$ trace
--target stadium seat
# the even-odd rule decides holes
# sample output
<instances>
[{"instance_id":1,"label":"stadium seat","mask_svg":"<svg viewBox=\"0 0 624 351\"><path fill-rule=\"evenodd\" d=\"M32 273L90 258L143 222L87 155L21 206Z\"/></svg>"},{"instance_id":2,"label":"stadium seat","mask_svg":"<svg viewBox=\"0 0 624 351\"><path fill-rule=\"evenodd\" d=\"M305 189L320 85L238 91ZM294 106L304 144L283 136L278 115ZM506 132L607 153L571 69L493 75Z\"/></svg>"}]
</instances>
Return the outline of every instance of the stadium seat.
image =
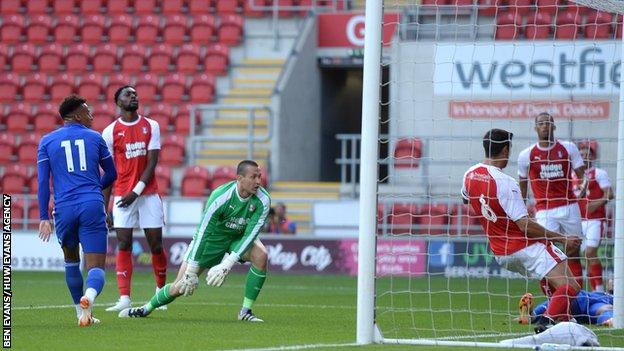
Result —
<instances>
[{"instance_id":1,"label":"stadium seat","mask_svg":"<svg viewBox=\"0 0 624 351\"><path fill-rule=\"evenodd\" d=\"M207 13L211 10L211 6L210 1L202 0L188 0L188 3L189 13L193 14L202 13Z\"/></svg>"},{"instance_id":2,"label":"stadium seat","mask_svg":"<svg viewBox=\"0 0 624 351\"><path fill-rule=\"evenodd\" d=\"M161 95L163 103L178 103L182 102L185 93L186 85L186 79L182 76L178 74L174 74L166 77L163 86L161 90Z\"/></svg>"},{"instance_id":3,"label":"stadium seat","mask_svg":"<svg viewBox=\"0 0 624 351\"><path fill-rule=\"evenodd\" d=\"M550 38L552 29L552 17L549 13L545 12L538 11L531 14L527 17L527 22L525 26L525 37L530 40L534 40L545 39Z\"/></svg>"},{"instance_id":4,"label":"stadium seat","mask_svg":"<svg viewBox=\"0 0 624 351\"><path fill-rule=\"evenodd\" d=\"M241 16L233 14L228 14L221 17L221 23L218 30L218 41L223 44L230 45L236 45L240 43L243 32L243 19Z\"/></svg>"},{"instance_id":5,"label":"stadium seat","mask_svg":"<svg viewBox=\"0 0 624 351\"><path fill-rule=\"evenodd\" d=\"M217 14L221 15L230 14L236 14L238 9L238 0L221 0L216 2L216 10Z\"/></svg>"},{"instance_id":6,"label":"stadium seat","mask_svg":"<svg viewBox=\"0 0 624 351\"><path fill-rule=\"evenodd\" d=\"M100 111L94 110L94 114L93 112L94 117L92 125L92 129L97 131L101 133L104 129L114 121L114 109L112 113L107 113Z\"/></svg>"},{"instance_id":7,"label":"stadium seat","mask_svg":"<svg viewBox=\"0 0 624 351\"><path fill-rule=\"evenodd\" d=\"M20 230L25 229L24 223L26 211L25 213L24 201L18 198L18 199L12 201L11 205L12 215L12 222L13 230Z\"/></svg>"},{"instance_id":8,"label":"stadium seat","mask_svg":"<svg viewBox=\"0 0 624 351\"><path fill-rule=\"evenodd\" d=\"M168 15L179 14L183 12L184 4L185 0L165 0L160 2L160 9L162 14Z\"/></svg>"},{"instance_id":9,"label":"stadium seat","mask_svg":"<svg viewBox=\"0 0 624 351\"><path fill-rule=\"evenodd\" d=\"M5 66L9 63L9 55L12 50L12 48L6 45L0 45L0 71L8 71Z\"/></svg>"},{"instance_id":10,"label":"stadium seat","mask_svg":"<svg viewBox=\"0 0 624 351\"><path fill-rule=\"evenodd\" d=\"M29 75L25 77L24 82L22 86L22 90L23 100L28 103L38 103L44 101L46 97L46 93L48 84L48 78L45 74L35 73Z\"/></svg>"},{"instance_id":11,"label":"stadium seat","mask_svg":"<svg viewBox=\"0 0 624 351\"><path fill-rule=\"evenodd\" d=\"M182 182L181 191L181 195L184 196L202 197L207 195L207 190L210 189L210 176L209 172L205 167L201 166L190 166L185 169Z\"/></svg>"},{"instance_id":12,"label":"stadium seat","mask_svg":"<svg viewBox=\"0 0 624 351\"><path fill-rule=\"evenodd\" d=\"M158 91L158 76L149 73L139 76L135 85L138 97L142 103L148 104L156 100L156 95Z\"/></svg>"},{"instance_id":13,"label":"stadium seat","mask_svg":"<svg viewBox=\"0 0 624 351\"><path fill-rule=\"evenodd\" d=\"M205 72L214 74L219 75L224 75L227 71L229 63L229 50L228 46L220 43L216 43L209 46L204 64L205 68Z\"/></svg>"},{"instance_id":14,"label":"stadium seat","mask_svg":"<svg viewBox=\"0 0 624 351\"><path fill-rule=\"evenodd\" d=\"M161 44L153 48L148 58L148 62L149 72L158 74L162 74L166 73L170 71L170 66L173 55L173 48L169 45Z\"/></svg>"},{"instance_id":15,"label":"stadium seat","mask_svg":"<svg viewBox=\"0 0 624 351\"><path fill-rule=\"evenodd\" d=\"M215 90L215 76L208 74L200 74L202 75L192 77L192 81L189 90L189 94L190 102L199 104L204 103L212 103Z\"/></svg>"},{"instance_id":16,"label":"stadium seat","mask_svg":"<svg viewBox=\"0 0 624 351\"><path fill-rule=\"evenodd\" d=\"M102 2L102 0L81 0L80 2L79 0L80 6L80 13L85 15L98 14L101 12Z\"/></svg>"},{"instance_id":17,"label":"stadium seat","mask_svg":"<svg viewBox=\"0 0 624 351\"><path fill-rule=\"evenodd\" d=\"M106 43L108 44L102 44L96 47L93 54L92 59L91 57L94 72L106 73L115 72L115 66L117 63L118 53L118 49L116 45Z\"/></svg>"},{"instance_id":18,"label":"stadium seat","mask_svg":"<svg viewBox=\"0 0 624 351\"><path fill-rule=\"evenodd\" d=\"M193 44L185 44L179 50L175 64L175 71L179 73L195 73L198 71L198 67L200 60L200 46Z\"/></svg>"},{"instance_id":19,"label":"stadium seat","mask_svg":"<svg viewBox=\"0 0 624 351\"><path fill-rule=\"evenodd\" d=\"M134 6L135 14L138 15L153 14L155 11L157 1L155 0L144 0L138 1L134 0Z\"/></svg>"},{"instance_id":20,"label":"stadium seat","mask_svg":"<svg viewBox=\"0 0 624 351\"><path fill-rule=\"evenodd\" d=\"M171 15L165 18L165 23L163 29L163 41L170 45L180 45L185 42L185 38L187 26L187 16L175 15Z\"/></svg>"},{"instance_id":21,"label":"stadium seat","mask_svg":"<svg viewBox=\"0 0 624 351\"><path fill-rule=\"evenodd\" d=\"M65 59L65 70L71 73L81 73L86 72L88 67L90 55L90 50L88 46L81 44L69 46L67 55Z\"/></svg>"},{"instance_id":22,"label":"stadium seat","mask_svg":"<svg viewBox=\"0 0 624 351\"><path fill-rule=\"evenodd\" d=\"M111 15L119 15L126 14L128 13L128 9L132 7L131 4L131 0L107 0L107 13Z\"/></svg>"},{"instance_id":23,"label":"stadium seat","mask_svg":"<svg viewBox=\"0 0 624 351\"><path fill-rule=\"evenodd\" d=\"M161 135L165 131L167 131L172 119L173 114L173 110L172 106L168 104L159 103L154 105L150 106L147 116L152 119L158 122L161 130Z\"/></svg>"},{"instance_id":24,"label":"stadium seat","mask_svg":"<svg viewBox=\"0 0 624 351\"><path fill-rule=\"evenodd\" d=\"M563 12L558 14L556 18L555 37L557 39L567 39L572 40L576 39L580 32L582 24L582 20L581 16L575 13L571 12Z\"/></svg>"},{"instance_id":25,"label":"stadium seat","mask_svg":"<svg viewBox=\"0 0 624 351\"><path fill-rule=\"evenodd\" d=\"M585 38L593 40L596 39L612 39L612 16L610 13L599 11L590 13L587 17L585 28Z\"/></svg>"},{"instance_id":26,"label":"stadium seat","mask_svg":"<svg viewBox=\"0 0 624 351\"><path fill-rule=\"evenodd\" d=\"M0 102L4 102L11 103L15 102L15 98L19 92L19 77L11 73L2 73L0 76Z\"/></svg>"},{"instance_id":27,"label":"stadium seat","mask_svg":"<svg viewBox=\"0 0 624 351\"><path fill-rule=\"evenodd\" d=\"M61 119L58 113L58 106L52 103L48 103L46 104L42 104L38 106L37 110L32 119L33 124L35 132L43 134L46 134L54 130L60 125Z\"/></svg>"},{"instance_id":28,"label":"stadium seat","mask_svg":"<svg viewBox=\"0 0 624 351\"><path fill-rule=\"evenodd\" d=\"M192 105L182 105L179 106L176 114L173 120L173 125L174 123L176 133L183 134L189 134L191 125L191 121L190 117L192 110ZM195 117L196 126L200 121L198 117L200 116L196 112Z\"/></svg>"},{"instance_id":29,"label":"stadium seat","mask_svg":"<svg viewBox=\"0 0 624 351\"><path fill-rule=\"evenodd\" d=\"M415 138L404 138L398 140L395 146L394 155L394 168L418 168L420 160L422 156L423 148L422 140Z\"/></svg>"},{"instance_id":30,"label":"stadium seat","mask_svg":"<svg viewBox=\"0 0 624 351\"><path fill-rule=\"evenodd\" d=\"M49 90L50 100L53 102L59 102L63 100L67 96L71 94L75 91L75 84L73 76L66 74L62 74L53 77L50 86Z\"/></svg>"},{"instance_id":31,"label":"stadium seat","mask_svg":"<svg viewBox=\"0 0 624 351\"><path fill-rule=\"evenodd\" d=\"M295 6L294 5L294 1L292 0L272 0L272 2L277 2L281 9L282 7L283 9L278 11L278 16L282 18L285 18L290 17L294 14L293 10L289 10L284 8Z\"/></svg>"},{"instance_id":32,"label":"stadium seat","mask_svg":"<svg viewBox=\"0 0 624 351\"><path fill-rule=\"evenodd\" d=\"M138 73L142 71L146 56L146 50L144 46L137 44L133 44L132 46L126 47L120 61L121 69L124 73Z\"/></svg>"},{"instance_id":33,"label":"stadium seat","mask_svg":"<svg viewBox=\"0 0 624 351\"><path fill-rule=\"evenodd\" d=\"M129 77L125 74L119 73L109 77L109 80L106 89L106 100L112 102L114 98L114 95L117 89L123 86L128 85L134 85L137 81L133 78ZM139 95L139 99L141 98Z\"/></svg>"},{"instance_id":34,"label":"stadium seat","mask_svg":"<svg viewBox=\"0 0 624 351\"><path fill-rule=\"evenodd\" d=\"M477 1L478 9L478 15L481 16L496 16L503 3L503 0L479 0Z\"/></svg>"},{"instance_id":35,"label":"stadium seat","mask_svg":"<svg viewBox=\"0 0 624 351\"><path fill-rule=\"evenodd\" d=\"M159 190L159 194L162 196L166 196L170 194L171 190L171 180L172 172L171 167L159 164L156 168L155 175Z\"/></svg>"},{"instance_id":36,"label":"stadium seat","mask_svg":"<svg viewBox=\"0 0 624 351\"><path fill-rule=\"evenodd\" d=\"M540 10L538 11L543 11L548 13L554 16L559 12L560 0L536 0L536 7Z\"/></svg>"},{"instance_id":37,"label":"stadium seat","mask_svg":"<svg viewBox=\"0 0 624 351\"><path fill-rule=\"evenodd\" d=\"M448 208L446 204L426 204L421 207L419 214L416 218L416 222L421 226L421 233L424 234L431 235L444 234L448 232Z\"/></svg>"},{"instance_id":38,"label":"stadium seat","mask_svg":"<svg viewBox=\"0 0 624 351\"><path fill-rule=\"evenodd\" d=\"M54 44L48 44L41 48L40 54L38 56L38 60L37 64L39 72L44 73L56 73L61 70L63 54L63 49L60 45Z\"/></svg>"},{"instance_id":39,"label":"stadium seat","mask_svg":"<svg viewBox=\"0 0 624 351\"><path fill-rule=\"evenodd\" d=\"M517 38L521 32L522 18L520 15L511 11L498 13L496 31L495 36L497 40L512 40Z\"/></svg>"},{"instance_id":40,"label":"stadium seat","mask_svg":"<svg viewBox=\"0 0 624 351\"><path fill-rule=\"evenodd\" d=\"M32 118L32 105L25 103L18 103L10 106L9 111L5 119L6 129L7 132L16 133L22 133L26 132L28 127L31 122Z\"/></svg>"},{"instance_id":41,"label":"stadium seat","mask_svg":"<svg viewBox=\"0 0 624 351\"><path fill-rule=\"evenodd\" d=\"M3 18L2 23L0 27L0 39L3 44L15 44L20 42L25 27L25 23L24 16L18 15L13 15ZM4 1L0 1L0 3L4 3Z\"/></svg>"},{"instance_id":42,"label":"stadium seat","mask_svg":"<svg viewBox=\"0 0 624 351\"><path fill-rule=\"evenodd\" d=\"M456 204L451 208L449 223L449 234L453 235L454 234L464 235L473 234L478 234L482 233L478 217L470 205Z\"/></svg>"},{"instance_id":43,"label":"stadium seat","mask_svg":"<svg viewBox=\"0 0 624 351\"><path fill-rule=\"evenodd\" d=\"M179 166L184 162L185 146L183 138L175 134L172 134L162 139L161 150L159 160L160 163L164 165L175 166Z\"/></svg>"},{"instance_id":44,"label":"stadium seat","mask_svg":"<svg viewBox=\"0 0 624 351\"><path fill-rule=\"evenodd\" d=\"M211 184L212 182L212 189L215 189L220 186L226 183L236 179L236 168L229 166L220 166L216 167L212 175Z\"/></svg>"},{"instance_id":45,"label":"stadium seat","mask_svg":"<svg viewBox=\"0 0 624 351\"><path fill-rule=\"evenodd\" d=\"M138 22L135 33L136 41L139 43L146 45L151 45L156 43L158 37L160 25L160 18L154 15L144 15L139 17Z\"/></svg>"},{"instance_id":46,"label":"stadium seat","mask_svg":"<svg viewBox=\"0 0 624 351\"><path fill-rule=\"evenodd\" d=\"M91 15L86 18L83 23L81 31L81 43L86 44L98 44L105 40L104 39L106 24L106 17L99 15Z\"/></svg>"},{"instance_id":47,"label":"stadium seat","mask_svg":"<svg viewBox=\"0 0 624 351\"><path fill-rule=\"evenodd\" d=\"M21 0L2 0L4 1L0 1L0 15L4 17L4 16L8 16L18 14L22 5L21 4Z\"/></svg>"},{"instance_id":48,"label":"stadium seat","mask_svg":"<svg viewBox=\"0 0 624 351\"><path fill-rule=\"evenodd\" d=\"M194 16L190 31L190 41L195 44L206 45L213 41L213 37L216 31L216 21L214 16L205 14L207 15Z\"/></svg>"},{"instance_id":49,"label":"stadium seat","mask_svg":"<svg viewBox=\"0 0 624 351\"><path fill-rule=\"evenodd\" d=\"M390 232L395 235L408 235L414 232L413 228L414 220L418 212L418 206L414 203L396 203L392 205L391 212L388 217L388 223L390 226Z\"/></svg>"},{"instance_id":50,"label":"stadium seat","mask_svg":"<svg viewBox=\"0 0 624 351\"><path fill-rule=\"evenodd\" d=\"M9 132L0 132L0 162L3 164L9 164L13 159L13 155L15 155L16 142L15 135Z\"/></svg>"},{"instance_id":51,"label":"stadium seat","mask_svg":"<svg viewBox=\"0 0 624 351\"><path fill-rule=\"evenodd\" d=\"M110 25L108 29L108 35L110 43L120 44L124 44L129 43L132 32L132 18L127 15L120 15L112 18ZM136 4L144 4L150 1L140 1Z\"/></svg>"},{"instance_id":52,"label":"stadium seat","mask_svg":"<svg viewBox=\"0 0 624 351\"><path fill-rule=\"evenodd\" d=\"M100 100L102 92L103 84L103 78L100 74L92 73L82 77L77 89L78 94L82 96L90 102L94 102Z\"/></svg>"},{"instance_id":53,"label":"stadium seat","mask_svg":"<svg viewBox=\"0 0 624 351\"><path fill-rule=\"evenodd\" d=\"M28 223L27 228L32 230L38 228L39 224L40 215L38 206L35 202L31 202L31 207L30 205L27 211L28 219ZM48 209L48 213L50 217L51 219L52 217L51 209Z\"/></svg>"},{"instance_id":54,"label":"stadium seat","mask_svg":"<svg viewBox=\"0 0 624 351\"><path fill-rule=\"evenodd\" d=\"M25 1L26 5L26 13L32 16L33 15L42 15L47 13L48 11L48 0L27 0L29 1Z\"/></svg>"},{"instance_id":55,"label":"stadium seat","mask_svg":"<svg viewBox=\"0 0 624 351\"><path fill-rule=\"evenodd\" d=\"M41 138L41 135L37 133L28 133L30 134L23 135L20 143L17 147L18 162L24 164L36 164L37 159L37 155L38 145Z\"/></svg>"},{"instance_id":56,"label":"stadium seat","mask_svg":"<svg viewBox=\"0 0 624 351\"><path fill-rule=\"evenodd\" d=\"M62 44L70 44L74 43L77 36L79 32L80 25L78 17L74 15L67 15L57 18L56 24L54 28L54 42Z\"/></svg>"},{"instance_id":57,"label":"stadium seat","mask_svg":"<svg viewBox=\"0 0 624 351\"><path fill-rule=\"evenodd\" d=\"M25 165L17 164L13 163L13 164L6 166L2 178L1 177L2 184L1 186L3 193L15 193L20 194L25 193L26 188L28 181L28 170Z\"/></svg>"},{"instance_id":58,"label":"stadium seat","mask_svg":"<svg viewBox=\"0 0 624 351\"><path fill-rule=\"evenodd\" d=\"M268 13L264 10L258 8L266 5L265 0L244 0L243 11L244 16L249 17L263 17ZM313 0L303 0L300 2L300 6L311 6ZM301 11L305 14L309 11L306 9Z\"/></svg>"},{"instance_id":59,"label":"stadium seat","mask_svg":"<svg viewBox=\"0 0 624 351\"><path fill-rule=\"evenodd\" d=\"M52 27L52 17L45 15L39 15L34 17L30 17L29 23L26 29L27 39L30 44L43 44L48 42L50 31Z\"/></svg>"},{"instance_id":60,"label":"stadium seat","mask_svg":"<svg viewBox=\"0 0 624 351\"><path fill-rule=\"evenodd\" d=\"M533 6L534 0L509 0L508 4L509 8L509 11L514 12L523 16L526 15L533 10Z\"/></svg>"},{"instance_id":61,"label":"stadium seat","mask_svg":"<svg viewBox=\"0 0 624 351\"><path fill-rule=\"evenodd\" d=\"M36 47L30 44L26 43L16 47L12 56L11 61L11 71L17 73L22 73L31 72L35 63L37 55Z\"/></svg>"},{"instance_id":62,"label":"stadium seat","mask_svg":"<svg viewBox=\"0 0 624 351\"><path fill-rule=\"evenodd\" d=\"M28 192L26 193L33 194L37 194L38 190L38 178L36 170L29 178L27 182ZM52 192L53 191L49 192L52 193Z\"/></svg>"},{"instance_id":63,"label":"stadium seat","mask_svg":"<svg viewBox=\"0 0 624 351\"><path fill-rule=\"evenodd\" d=\"M73 0L56 0L52 2L53 4L53 13L57 15L64 15L73 14L75 5L75 1Z\"/></svg>"}]
</instances>

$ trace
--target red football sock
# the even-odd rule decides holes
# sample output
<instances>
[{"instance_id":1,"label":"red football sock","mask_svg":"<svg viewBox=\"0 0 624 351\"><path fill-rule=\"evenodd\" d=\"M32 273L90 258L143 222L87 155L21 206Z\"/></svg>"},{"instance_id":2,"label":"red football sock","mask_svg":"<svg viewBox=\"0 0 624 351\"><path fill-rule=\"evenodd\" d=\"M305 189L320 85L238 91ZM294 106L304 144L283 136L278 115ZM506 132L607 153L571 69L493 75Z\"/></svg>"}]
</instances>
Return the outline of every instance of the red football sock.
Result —
<instances>
[{"instance_id":1,"label":"red football sock","mask_svg":"<svg viewBox=\"0 0 624 351\"><path fill-rule=\"evenodd\" d=\"M590 264L588 268L589 283L592 289L592 290L596 290L596 286L601 285L603 284L602 275L602 266L600 262L599 261L596 263Z\"/></svg>"},{"instance_id":2,"label":"red football sock","mask_svg":"<svg viewBox=\"0 0 624 351\"><path fill-rule=\"evenodd\" d=\"M567 261L568 261L568 266L572 275L574 278L578 283L581 289L583 289L583 271L580 259L576 258L571 259L570 257Z\"/></svg>"},{"instance_id":3,"label":"red football sock","mask_svg":"<svg viewBox=\"0 0 624 351\"><path fill-rule=\"evenodd\" d=\"M152 253L152 261L153 271L156 283L158 288L162 288L166 282L166 278L167 258L164 250L161 250L161 252L157 254Z\"/></svg>"},{"instance_id":4,"label":"red football sock","mask_svg":"<svg viewBox=\"0 0 624 351\"><path fill-rule=\"evenodd\" d=\"M118 250L116 262L116 273L118 286L120 295L125 295L130 296L131 286L131 279L133 270L132 255L132 251Z\"/></svg>"},{"instance_id":5,"label":"red football sock","mask_svg":"<svg viewBox=\"0 0 624 351\"><path fill-rule=\"evenodd\" d=\"M566 284L558 287L554 292L549 302L545 315L555 320L570 320L569 310L570 306L570 301L577 295L578 291Z\"/></svg>"}]
</instances>

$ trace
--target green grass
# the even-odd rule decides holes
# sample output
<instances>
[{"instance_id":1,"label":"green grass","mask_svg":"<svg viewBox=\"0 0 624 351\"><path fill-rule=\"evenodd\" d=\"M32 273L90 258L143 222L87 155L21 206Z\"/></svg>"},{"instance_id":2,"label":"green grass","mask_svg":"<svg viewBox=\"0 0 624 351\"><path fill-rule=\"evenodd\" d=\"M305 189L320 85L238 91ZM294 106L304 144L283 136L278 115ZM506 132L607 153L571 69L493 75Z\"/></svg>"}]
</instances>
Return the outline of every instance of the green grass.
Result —
<instances>
[{"instance_id":1,"label":"green grass","mask_svg":"<svg viewBox=\"0 0 624 351\"><path fill-rule=\"evenodd\" d=\"M107 284L95 307L95 316L103 322L91 328L77 328L73 306L46 308L42 307L67 305L71 302L62 273L13 272L13 347L18 350L63 350L84 348L90 350L176 350L267 348L291 345L353 343L355 339L356 299L356 278L343 276L325 276L270 275L253 311L267 322L260 324L241 323L235 319L240 306L245 275L232 274L221 288L209 288L203 283L192 297L179 299L172 303L167 311L156 311L146 319L118 319L115 313L104 312L105 306L117 300L116 282L112 274L107 274ZM530 327L516 324L511 320L515 315L517 299L526 291L526 283L518 280L486 279L397 279L383 278L378 281L377 294L378 303L377 318L386 338L428 338L461 337L465 341L497 341L507 337L470 337L477 334L510 333L530 333ZM136 303L147 300L154 292L152 274L134 273L132 293ZM596 328L603 346L624 346L624 333ZM404 345L372 345L364 347L341 347L340 350L358 349L427 350L432 346L419 347ZM439 347L434 350L458 350L459 348ZM438 311L435 315L428 311L432 308ZM331 350L337 348L329 346L321 349Z\"/></svg>"}]
</instances>

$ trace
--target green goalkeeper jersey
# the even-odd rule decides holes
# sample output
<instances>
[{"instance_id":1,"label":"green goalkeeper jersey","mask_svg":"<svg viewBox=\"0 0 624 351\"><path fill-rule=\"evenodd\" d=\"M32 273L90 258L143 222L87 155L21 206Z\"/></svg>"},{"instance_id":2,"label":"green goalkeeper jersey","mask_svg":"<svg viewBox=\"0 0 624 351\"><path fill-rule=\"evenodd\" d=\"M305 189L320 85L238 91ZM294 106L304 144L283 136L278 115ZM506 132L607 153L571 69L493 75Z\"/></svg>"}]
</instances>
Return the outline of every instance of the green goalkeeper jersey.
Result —
<instances>
[{"instance_id":1,"label":"green goalkeeper jersey","mask_svg":"<svg viewBox=\"0 0 624 351\"><path fill-rule=\"evenodd\" d=\"M227 250L238 260L252 245L265 223L270 207L271 197L264 188L260 187L256 194L244 199L238 194L236 181L232 181L221 186L214 190L209 198L201 221L197 228L187 254L187 261L204 266L211 266L222 257Z\"/></svg>"}]
</instances>

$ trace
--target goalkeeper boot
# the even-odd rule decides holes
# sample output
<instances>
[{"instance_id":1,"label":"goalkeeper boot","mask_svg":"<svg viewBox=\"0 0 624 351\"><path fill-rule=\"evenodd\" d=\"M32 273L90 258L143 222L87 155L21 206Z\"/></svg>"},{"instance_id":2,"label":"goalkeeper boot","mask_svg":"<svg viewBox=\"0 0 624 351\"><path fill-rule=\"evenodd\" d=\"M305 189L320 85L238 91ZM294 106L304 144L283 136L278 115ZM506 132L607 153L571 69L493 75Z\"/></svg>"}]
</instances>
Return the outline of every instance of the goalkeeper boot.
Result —
<instances>
[{"instance_id":1,"label":"goalkeeper boot","mask_svg":"<svg viewBox=\"0 0 624 351\"><path fill-rule=\"evenodd\" d=\"M543 315L538 319L538 320L535 327L534 328L535 334L539 334L543 332L551 327L557 323L551 318Z\"/></svg>"},{"instance_id":2,"label":"goalkeeper boot","mask_svg":"<svg viewBox=\"0 0 624 351\"><path fill-rule=\"evenodd\" d=\"M147 317L149 314L146 308L144 307L139 307L137 308L127 308L119 312L118 317L123 318Z\"/></svg>"},{"instance_id":3,"label":"goalkeeper boot","mask_svg":"<svg viewBox=\"0 0 624 351\"><path fill-rule=\"evenodd\" d=\"M110 307L106 309L106 311L113 312L118 312L131 307L131 300L129 296L125 295L121 296L118 301L115 305Z\"/></svg>"},{"instance_id":4,"label":"goalkeeper boot","mask_svg":"<svg viewBox=\"0 0 624 351\"><path fill-rule=\"evenodd\" d=\"M520 315L518 320L520 324L529 324L531 319L531 314L533 310L533 295L530 293L525 293L521 298L518 305L519 307L519 311Z\"/></svg>"},{"instance_id":5,"label":"goalkeeper boot","mask_svg":"<svg viewBox=\"0 0 624 351\"><path fill-rule=\"evenodd\" d=\"M257 317L253 314L251 309L243 308L240 312L238 316L238 320L240 321L255 322L264 322L263 320Z\"/></svg>"},{"instance_id":6,"label":"goalkeeper boot","mask_svg":"<svg viewBox=\"0 0 624 351\"><path fill-rule=\"evenodd\" d=\"M100 323L99 319L94 318L92 314L91 303L87 297L83 296L80 300L81 313L78 319L78 325L82 327L91 326L91 325Z\"/></svg>"}]
</instances>

